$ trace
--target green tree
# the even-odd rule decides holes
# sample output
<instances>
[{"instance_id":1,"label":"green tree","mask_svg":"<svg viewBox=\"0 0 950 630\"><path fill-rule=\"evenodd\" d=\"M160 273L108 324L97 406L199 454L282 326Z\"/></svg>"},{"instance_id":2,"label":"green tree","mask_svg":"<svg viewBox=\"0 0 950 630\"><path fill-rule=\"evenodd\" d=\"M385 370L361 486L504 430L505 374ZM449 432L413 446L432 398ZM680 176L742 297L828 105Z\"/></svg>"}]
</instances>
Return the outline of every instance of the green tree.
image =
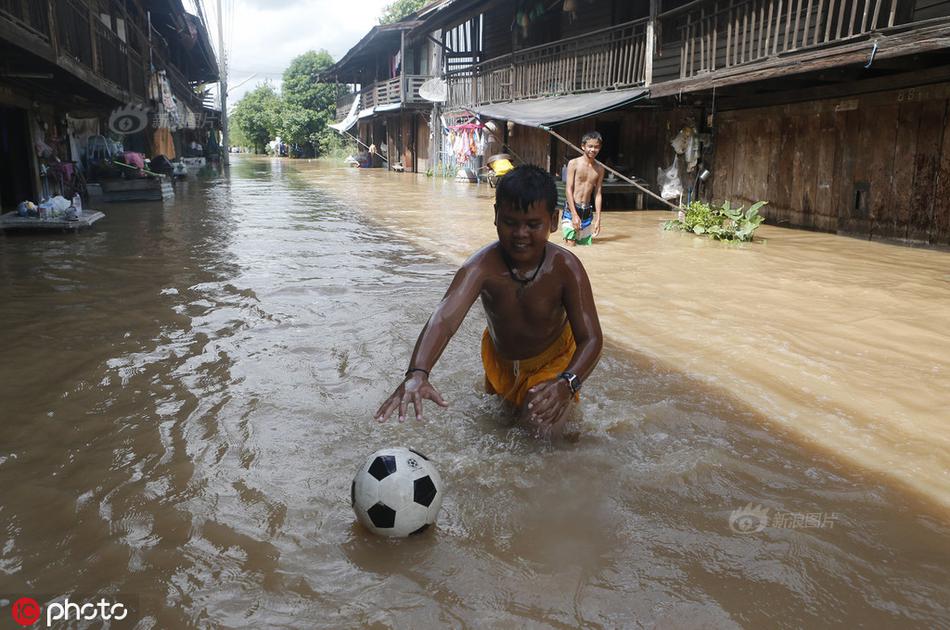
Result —
<instances>
[{"instance_id":1,"label":"green tree","mask_svg":"<svg viewBox=\"0 0 950 630\"><path fill-rule=\"evenodd\" d=\"M347 91L345 87L335 83L322 83L317 81L318 77L333 65L333 57L325 50L316 51L311 50L295 58L284 72L282 91L283 105L279 127L282 138L288 142L300 146L305 152L320 155L331 143L332 135L337 133L328 127L336 117L336 99Z\"/></svg>"},{"instance_id":2,"label":"green tree","mask_svg":"<svg viewBox=\"0 0 950 630\"><path fill-rule=\"evenodd\" d=\"M229 142L232 147L248 147L254 145L246 137L243 131L243 129L232 122L232 123L229 127Z\"/></svg>"},{"instance_id":3,"label":"green tree","mask_svg":"<svg viewBox=\"0 0 950 630\"><path fill-rule=\"evenodd\" d=\"M239 128L248 142L254 146L255 152L262 153L267 143L276 136L280 126L282 105L280 97L269 83L263 83L245 95L237 104L231 118L235 126Z\"/></svg>"},{"instance_id":4,"label":"green tree","mask_svg":"<svg viewBox=\"0 0 950 630\"><path fill-rule=\"evenodd\" d=\"M387 6L379 20L379 24L391 24L399 21L422 8L426 4L426 0L396 0Z\"/></svg>"}]
</instances>

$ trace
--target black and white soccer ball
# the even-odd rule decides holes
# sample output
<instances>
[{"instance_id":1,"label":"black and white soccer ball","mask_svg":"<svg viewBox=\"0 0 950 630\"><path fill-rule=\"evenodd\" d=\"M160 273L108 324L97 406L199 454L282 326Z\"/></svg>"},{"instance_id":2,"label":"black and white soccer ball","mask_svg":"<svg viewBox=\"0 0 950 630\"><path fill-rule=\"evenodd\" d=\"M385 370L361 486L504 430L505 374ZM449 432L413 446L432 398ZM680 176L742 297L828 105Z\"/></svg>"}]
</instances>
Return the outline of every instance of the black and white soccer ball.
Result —
<instances>
[{"instance_id":1,"label":"black and white soccer ball","mask_svg":"<svg viewBox=\"0 0 950 630\"><path fill-rule=\"evenodd\" d=\"M443 495L440 475L431 461L424 455L414 450L402 447L381 449L372 454L358 470L351 486L351 504L359 521L373 533L390 537L405 537L421 533L435 523L442 503Z\"/></svg>"}]
</instances>

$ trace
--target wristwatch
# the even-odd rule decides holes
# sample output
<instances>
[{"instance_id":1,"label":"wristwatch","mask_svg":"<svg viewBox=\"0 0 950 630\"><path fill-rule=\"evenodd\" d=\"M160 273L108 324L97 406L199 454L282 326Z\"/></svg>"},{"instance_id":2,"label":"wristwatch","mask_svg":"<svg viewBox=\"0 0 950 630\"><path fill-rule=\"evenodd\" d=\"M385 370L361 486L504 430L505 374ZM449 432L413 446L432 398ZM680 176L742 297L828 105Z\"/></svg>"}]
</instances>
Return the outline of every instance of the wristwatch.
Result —
<instances>
[{"instance_id":1,"label":"wristwatch","mask_svg":"<svg viewBox=\"0 0 950 630\"><path fill-rule=\"evenodd\" d=\"M571 388L572 394L576 394L581 387L581 382L577 375L571 372L566 371L559 374L559 378L565 379Z\"/></svg>"}]
</instances>

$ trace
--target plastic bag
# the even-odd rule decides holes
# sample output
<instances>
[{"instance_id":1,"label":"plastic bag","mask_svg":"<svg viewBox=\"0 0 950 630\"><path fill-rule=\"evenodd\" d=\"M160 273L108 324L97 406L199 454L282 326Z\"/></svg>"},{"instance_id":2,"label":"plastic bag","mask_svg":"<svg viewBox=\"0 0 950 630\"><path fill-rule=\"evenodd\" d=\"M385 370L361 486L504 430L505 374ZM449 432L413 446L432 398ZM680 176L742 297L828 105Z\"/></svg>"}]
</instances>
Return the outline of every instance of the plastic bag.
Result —
<instances>
[{"instance_id":1,"label":"plastic bag","mask_svg":"<svg viewBox=\"0 0 950 630\"><path fill-rule=\"evenodd\" d=\"M676 153L683 156L686 162L688 171L694 170L699 158L699 142L696 136L695 130L691 127L684 127L670 143Z\"/></svg>"},{"instance_id":2,"label":"plastic bag","mask_svg":"<svg viewBox=\"0 0 950 630\"><path fill-rule=\"evenodd\" d=\"M657 175L657 184L660 189L660 196L665 199L678 199L683 193L683 187L680 178L679 171L680 167L679 160L678 155L668 169L659 168Z\"/></svg>"},{"instance_id":3,"label":"plastic bag","mask_svg":"<svg viewBox=\"0 0 950 630\"><path fill-rule=\"evenodd\" d=\"M686 152L690 140L692 136L692 129L688 127L684 127L673 139L670 143L676 153L681 155Z\"/></svg>"},{"instance_id":4,"label":"plastic bag","mask_svg":"<svg viewBox=\"0 0 950 630\"><path fill-rule=\"evenodd\" d=\"M53 216L61 216L65 213L66 209L70 207L71 204L69 200L61 196L57 195L50 200L53 212Z\"/></svg>"}]
</instances>

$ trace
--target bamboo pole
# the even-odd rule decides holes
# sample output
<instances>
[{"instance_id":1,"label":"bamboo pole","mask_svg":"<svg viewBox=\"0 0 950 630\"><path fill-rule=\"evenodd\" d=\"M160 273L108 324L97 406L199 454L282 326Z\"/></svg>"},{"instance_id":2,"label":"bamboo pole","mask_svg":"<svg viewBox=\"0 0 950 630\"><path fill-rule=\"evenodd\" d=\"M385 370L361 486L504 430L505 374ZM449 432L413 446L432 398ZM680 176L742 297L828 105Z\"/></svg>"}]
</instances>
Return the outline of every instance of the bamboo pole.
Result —
<instances>
[{"instance_id":1,"label":"bamboo pole","mask_svg":"<svg viewBox=\"0 0 950 630\"><path fill-rule=\"evenodd\" d=\"M340 133L348 135L360 145L365 146L369 152L370 148L366 144L359 140L359 138L345 130L340 132ZM372 153L380 157L388 163L388 159L377 151L373 150Z\"/></svg>"}]
</instances>

